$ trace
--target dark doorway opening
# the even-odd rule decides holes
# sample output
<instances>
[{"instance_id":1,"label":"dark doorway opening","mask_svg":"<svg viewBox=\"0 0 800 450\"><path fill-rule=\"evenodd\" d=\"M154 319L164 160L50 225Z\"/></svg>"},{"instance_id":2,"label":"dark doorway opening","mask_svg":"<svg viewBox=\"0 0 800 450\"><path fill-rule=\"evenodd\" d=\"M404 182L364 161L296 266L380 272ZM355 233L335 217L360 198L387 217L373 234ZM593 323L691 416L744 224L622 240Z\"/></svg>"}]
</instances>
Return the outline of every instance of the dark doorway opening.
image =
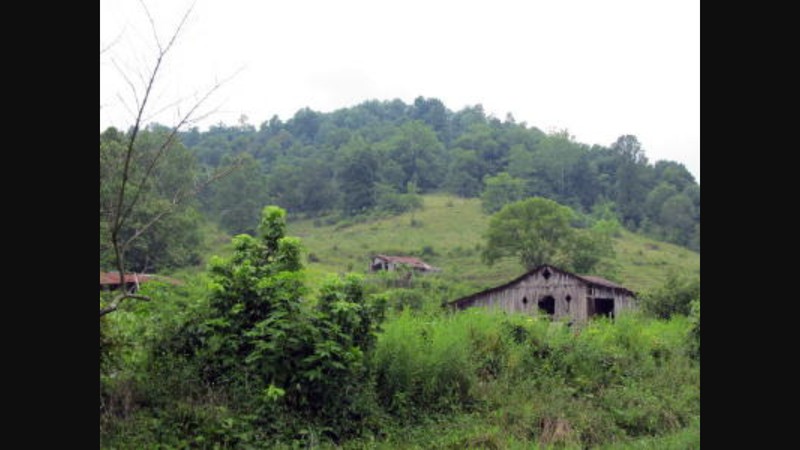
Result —
<instances>
[{"instance_id":1,"label":"dark doorway opening","mask_svg":"<svg viewBox=\"0 0 800 450\"><path fill-rule=\"evenodd\" d=\"M547 296L542 298L542 299L538 301L538 307L543 310L549 315L554 315L555 311L555 299L551 296Z\"/></svg>"},{"instance_id":2,"label":"dark doorway opening","mask_svg":"<svg viewBox=\"0 0 800 450\"><path fill-rule=\"evenodd\" d=\"M594 298L594 314L609 317L614 317L614 300L606 298Z\"/></svg>"}]
</instances>

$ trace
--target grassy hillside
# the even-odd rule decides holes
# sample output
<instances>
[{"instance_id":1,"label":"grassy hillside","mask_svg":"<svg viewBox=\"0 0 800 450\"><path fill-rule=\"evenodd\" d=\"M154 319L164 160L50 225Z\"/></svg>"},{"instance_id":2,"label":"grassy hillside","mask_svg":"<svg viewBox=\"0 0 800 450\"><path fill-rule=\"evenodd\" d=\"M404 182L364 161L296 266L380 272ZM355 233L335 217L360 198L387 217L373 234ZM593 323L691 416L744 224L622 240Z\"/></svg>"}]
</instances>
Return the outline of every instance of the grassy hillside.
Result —
<instances>
[{"instance_id":1,"label":"grassy hillside","mask_svg":"<svg viewBox=\"0 0 800 450\"><path fill-rule=\"evenodd\" d=\"M518 276L523 270L516 260L505 259L488 268L480 259L480 246L483 241L482 237L488 225L488 216L482 213L479 199L464 199L447 195L426 195L424 199L424 210L363 223L324 225L324 219L296 221L289 224L289 235L301 237L308 254L309 283L315 284L323 273L366 272L370 255L377 253L419 256L430 264L442 268L442 272L428 276L460 283L465 289L478 290L496 285ZM661 284L670 270L685 272L698 272L700 255L687 249L623 231L621 237L615 239L616 257L616 271L613 278L636 291L643 291Z\"/></svg>"}]
</instances>

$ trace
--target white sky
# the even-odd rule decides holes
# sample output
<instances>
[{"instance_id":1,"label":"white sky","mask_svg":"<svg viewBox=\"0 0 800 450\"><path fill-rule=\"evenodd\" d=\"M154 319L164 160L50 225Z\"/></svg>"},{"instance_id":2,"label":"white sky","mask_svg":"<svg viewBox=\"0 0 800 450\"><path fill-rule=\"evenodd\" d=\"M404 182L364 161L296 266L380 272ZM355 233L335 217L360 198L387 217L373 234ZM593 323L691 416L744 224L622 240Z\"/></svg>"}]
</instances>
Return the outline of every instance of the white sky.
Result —
<instances>
[{"instance_id":1,"label":"white sky","mask_svg":"<svg viewBox=\"0 0 800 450\"><path fill-rule=\"evenodd\" d=\"M219 109L199 126L217 123L236 124L243 113L255 127L275 114L287 121L301 107L326 112L372 99L387 100L399 98L409 104L419 95L439 98L451 111L481 103L486 112L504 120L508 111L518 120L546 131L568 129L580 143L610 145L620 134L636 134L650 160L670 159L683 163L700 180L700 24L699 0L592 0L464 1L414 0L397 1L319 0L268 1L248 0L198 0L187 24L159 79L155 107L174 114L173 101L193 96L218 80L237 74L215 96L209 105ZM153 64L153 37L140 3L132 0L100 0L100 48L114 44L100 56L100 126L127 127L132 121L119 96L130 102L130 90L112 61L131 74ZM189 4L185 1L146 1L165 42ZM173 116L161 115L155 119L168 124Z\"/></svg>"}]
</instances>

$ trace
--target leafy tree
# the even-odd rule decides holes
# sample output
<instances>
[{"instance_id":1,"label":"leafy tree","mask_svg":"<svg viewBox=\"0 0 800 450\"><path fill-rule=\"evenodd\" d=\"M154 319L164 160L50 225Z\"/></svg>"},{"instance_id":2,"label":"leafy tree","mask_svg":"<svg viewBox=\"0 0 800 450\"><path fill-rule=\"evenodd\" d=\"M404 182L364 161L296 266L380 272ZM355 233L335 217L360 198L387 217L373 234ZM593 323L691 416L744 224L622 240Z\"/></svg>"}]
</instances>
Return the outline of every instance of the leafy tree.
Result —
<instances>
[{"instance_id":1,"label":"leafy tree","mask_svg":"<svg viewBox=\"0 0 800 450\"><path fill-rule=\"evenodd\" d=\"M520 179L513 178L507 172L503 172L495 176L487 176L484 181L485 187L483 194L481 196L482 208L485 213L492 213L500 210L507 204L521 200L524 196L524 182Z\"/></svg>"},{"instance_id":2,"label":"leafy tree","mask_svg":"<svg viewBox=\"0 0 800 450\"><path fill-rule=\"evenodd\" d=\"M499 131L486 123L479 122L471 125L468 130L456 139L454 145L463 149L475 151L480 158L485 169L481 176L490 175L496 175L506 167L507 163L509 149L496 139Z\"/></svg>"},{"instance_id":3,"label":"leafy tree","mask_svg":"<svg viewBox=\"0 0 800 450\"><path fill-rule=\"evenodd\" d=\"M693 216L694 214L692 202L685 194L676 194L666 200L661 207L660 216L660 221L665 227L667 231L667 238L670 242L674 242L683 245L687 245L691 238L694 228Z\"/></svg>"},{"instance_id":4,"label":"leafy tree","mask_svg":"<svg viewBox=\"0 0 800 450\"><path fill-rule=\"evenodd\" d=\"M667 319L677 314L682 315L689 315L691 311L691 305L693 300L699 300L700 296L700 276L683 275L670 271L667 275L667 279L661 286L646 293L643 297L641 303L644 311L655 317Z\"/></svg>"},{"instance_id":5,"label":"leafy tree","mask_svg":"<svg viewBox=\"0 0 800 450\"><path fill-rule=\"evenodd\" d=\"M679 192L690 186L696 184L694 177L683 164L673 161L667 161L661 160L656 162L654 166L655 178L657 180L674 186Z\"/></svg>"},{"instance_id":6,"label":"leafy tree","mask_svg":"<svg viewBox=\"0 0 800 450\"><path fill-rule=\"evenodd\" d=\"M568 240L572 238L573 232L570 222L575 214L568 208L546 198L535 197L526 200L508 204L492 217L486 237L487 241L482 255L485 261L490 265L502 257L511 256L517 257L527 270L542 264L553 263L563 250Z\"/></svg>"},{"instance_id":7,"label":"leafy tree","mask_svg":"<svg viewBox=\"0 0 800 450\"><path fill-rule=\"evenodd\" d=\"M101 250L104 244L111 254L109 258L122 277L126 272L129 248L141 237L152 232L153 227L171 213L177 206L194 197L205 185L227 173L227 169L213 174L205 181L195 182L188 188L181 184L163 183L167 178L159 175L164 167L171 167L164 162L170 159L177 144L179 131L190 123L206 100L224 83L218 82L186 109L172 126L154 130L155 141L147 142L143 139L146 119L158 106L153 104L154 88L166 58L173 47L192 9L187 10L167 42L163 42L145 4L143 8L151 24L156 50L151 67L137 74L121 74L132 91L132 104L126 105L132 113L132 125L128 133L112 145L104 146L101 137L100 148L100 225ZM101 298L100 317L117 310L123 301L130 298L148 300L144 296L122 291L104 306ZM168 201L161 204L162 208L146 210L142 208L148 195L160 187L162 193L169 189ZM131 227L135 217L139 226ZM136 84L132 80L141 80L141 84Z\"/></svg>"},{"instance_id":8,"label":"leafy tree","mask_svg":"<svg viewBox=\"0 0 800 450\"><path fill-rule=\"evenodd\" d=\"M605 258L612 258L615 254L612 241L606 230L601 223L597 228L578 230L566 241L564 252L567 256L567 267L576 272L582 274L587 274L592 272L601 262Z\"/></svg>"},{"instance_id":9,"label":"leafy tree","mask_svg":"<svg viewBox=\"0 0 800 450\"><path fill-rule=\"evenodd\" d=\"M661 210L665 201L679 192L674 185L668 183L662 182L647 194L644 206L645 206L645 211L648 217L655 222L660 223Z\"/></svg>"},{"instance_id":10,"label":"leafy tree","mask_svg":"<svg viewBox=\"0 0 800 450\"><path fill-rule=\"evenodd\" d=\"M360 136L355 136L347 145L342 148L337 165L337 175L338 185L342 195L342 210L349 215L354 215L362 213L372 208L376 203L376 184L378 180L378 158L375 152Z\"/></svg>"},{"instance_id":11,"label":"leafy tree","mask_svg":"<svg viewBox=\"0 0 800 450\"><path fill-rule=\"evenodd\" d=\"M480 193L482 189L481 175L484 171L483 165L476 152L472 150L454 149L452 152L452 160L450 165L445 183L447 190L461 197L477 197Z\"/></svg>"},{"instance_id":12,"label":"leafy tree","mask_svg":"<svg viewBox=\"0 0 800 450\"><path fill-rule=\"evenodd\" d=\"M644 172L647 162L644 151L635 135L625 135L618 138L611 148L619 162L617 168L615 189L616 193L615 201L619 209L623 222L634 228L638 226L643 217L643 206L647 190Z\"/></svg>"},{"instance_id":13,"label":"leafy tree","mask_svg":"<svg viewBox=\"0 0 800 450\"><path fill-rule=\"evenodd\" d=\"M572 227L571 223L577 216L569 207L563 206L551 200L539 197L529 199L509 204L491 217L482 257L490 265L502 257L517 257L522 265L528 270L543 264L554 264L581 273L589 273L605 258L613 257L613 248L610 237L600 229L579 230Z\"/></svg>"},{"instance_id":14,"label":"leafy tree","mask_svg":"<svg viewBox=\"0 0 800 450\"><path fill-rule=\"evenodd\" d=\"M416 193L412 183L409 183L409 187L405 193L399 193L391 186L379 182L376 188L376 194L377 198L376 205L377 210L393 214L398 214L409 211L414 211L423 207L422 198Z\"/></svg>"},{"instance_id":15,"label":"leafy tree","mask_svg":"<svg viewBox=\"0 0 800 450\"><path fill-rule=\"evenodd\" d=\"M316 306L311 307L303 302L306 292L302 278L299 239L285 236L285 211L277 207L269 206L264 208L257 238L245 234L234 237L234 254L227 260L216 258L210 266L214 282L211 298L211 311L196 340L206 379L214 383L225 383L266 420L273 420L282 406L296 412L304 419L334 425L337 430L356 429L360 405L354 403L353 394L366 385L367 367L365 362L376 341L376 333L383 318L385 306L383 300L371 301L365 296L360 278L356 276L329 280L323 285Z\"/></svg>"},{"instance_id":16,"label":"leafy tree","mask_svg":"<svg viewBox=\"0 0 800 450\"><path fill-rule=\"evenodd\" d=\"M410 182L415 182L422 190L429 190L441 186L444 173L444 148L431 128L419 121L403 124L385 144L386 152L400 167L404 176L402 181L404 186Z\"/></svg>"},{"instance_id":17,"label":"leafy tree","mask_svg":"<svg viewBox=\"0 0 800 450\"><path fill-rule=\"evenodd\" d=\"M251 232L256 228L259 218L259 210L266 200L266 179L261 168L261 164L248 153L243 153L238 161L240 169L214 185L210 193L208 203L208 209L219 222L222 228L232 234ZM222 164L232 164L232 156L226 155L223 159Z\"/></svg>"}]
</instances>

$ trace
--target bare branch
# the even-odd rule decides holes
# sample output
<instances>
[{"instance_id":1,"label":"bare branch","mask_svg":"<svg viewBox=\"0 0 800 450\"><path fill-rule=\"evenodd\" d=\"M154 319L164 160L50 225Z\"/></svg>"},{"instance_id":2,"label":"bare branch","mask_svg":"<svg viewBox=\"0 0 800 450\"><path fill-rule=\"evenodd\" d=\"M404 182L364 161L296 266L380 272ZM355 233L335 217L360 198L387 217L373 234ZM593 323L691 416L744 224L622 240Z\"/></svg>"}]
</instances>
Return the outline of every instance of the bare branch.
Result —
<instances>
[{"instance_id":1,"label":"bare branch","mask_svg":"<svg viewBox=\"0 0 800 450\"><path fill-rule=\"evenodd\" d=\"M158 213L145 224L138 229L131 237L124 242L123 246L127 247L136 239L146 232L152 226L173 210L177 206L187 199L192 197L198 194L210 184L220 179L241 168L243 160L239 157L233 164L222 169L217 170L206 180L200 183L190 190L176 192L171 201L169 207Z\"/></svg>"},{"instance_id":2,"label":"bare branch","mask_svg":"<svg viewBox=\"0 0 800 450\"><path fill-rule=\"evenodd\" d=\"M130 298L139 300L144 301L150 301L151 299L146 296L128 293L124 293L116 297L111 303L111 304L104 308L100 308L99 312L99 316L102 317L109 313L117 310L122 302L123 301ZM124 278L122 284L124 287Z\"/></svg>"},{"instance_id":3,"label":"bare branch","mask_svg":"<svg viewBox=\"0 0 800 450\"><path fill-rule=\"evenodd\" d=\"M177 140L179 131L188 124L197 119L198 111L219 88L239 72L222 81L217 81L198 98L185 113L180 114L181 99L165 106L152 113L148 110L152 102L160 102L154 88L166 57L174 45L194 7L194 2L185 12L166 44L160 39L156 25L144 0L139 1L148 20L157 49L154 65L147 72L123 70L123 65L112 59L115 67L131 90L135 104L135 110L118 94L120 100L134 119L118 163L113 170L119 174L119 183L107 206L101 204L101 215L106 212L108 219L108 229L115 265L121 278L124 290L125 262L125 253L133 241L140 237L188 198L196 195L209 184L229 174L241 166L241 160L226 168L217 170L207 179L190 188L177 190L163 210L155 214L128 237L123 236L126 225L140 201L143 193L147 191L156 169L166 153ZM148 158L144 158L138 144L140 132L148 121L165 110L178 106L179 118L153 153L147 153ZM100 309L100 316L116 311L124 300L131 298L147 301L148 297L126 292L116 297L107 307ZM140 78L141 90L137 89L137 83L131 80L130 71ZM139 164L144 167L140 177L131 168Z\"/></svg>"},{"instance_id":4,"label":"bare branch","mask_svg":"<svg viewBox=\"0 0 800 450\"><path fill-rule=\"evenodd\" d=\"M159 52L163 53L164 51L161 45L157 32L157 28L153 19L146 4L143 0L138 1L142 7L149 22L151 26L151 30L153 34L156 44L158 48Z\"/></svg>"},{"instance_id":5,"label":"bare branch","mask_svg":"<svg viewBox=\"0 0 800 450\"><path fill-rule=\"evenodd\" d=\"M102 55L109 50L115 45L116 45L123 35L125 31L126 27L123 27L123 28L117 36L106 46L101 48L100 51L100 55Z\"/></svg>"},{"instance_id":6,"label":"bare branch","mask_svg":"<svg viewBox=\"0 0 800 450\"><path fill-rule=\"evenodd\" d=\"M123 78L126 83L130 89L136 104L137 110L140 109L140 104L138 96L138 92L135 86L126 73L120 66L116 60L112 57L112 64Z\"/></svg>"}]
</instances>

